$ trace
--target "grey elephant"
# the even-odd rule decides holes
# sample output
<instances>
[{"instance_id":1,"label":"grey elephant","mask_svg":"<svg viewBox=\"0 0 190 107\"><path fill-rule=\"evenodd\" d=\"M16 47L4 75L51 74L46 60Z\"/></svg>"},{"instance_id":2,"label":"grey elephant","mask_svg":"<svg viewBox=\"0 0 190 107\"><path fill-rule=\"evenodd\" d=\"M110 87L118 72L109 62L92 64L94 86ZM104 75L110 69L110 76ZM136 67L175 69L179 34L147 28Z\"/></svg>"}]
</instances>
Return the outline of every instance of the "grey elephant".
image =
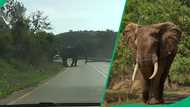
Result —
<instances>
[{"instance_id":1,"label":"grey elephant","mask_svg":"<svg viewBox=\"0 0 190 107\"><path fill-rule=\"evenodd\" d=\"M141 26L139 25L134 23L130 23L126 25L123 34L124 37L127 41L129 48L131 48L134 54L135 60L135 66L132 78L132 80L134 80L138 70L142 74L143 88L142 86L143 92L142 90L143 99L144 103L149 104L157 104L164 103L163 94L164 87L164 83L169 73L169 70L176 54L177 52L177 46L180 40L181 36L181 31L174 23L170 22L163 22L165 23L151 24L153 25Z\"/></svg>"}]
</instances>

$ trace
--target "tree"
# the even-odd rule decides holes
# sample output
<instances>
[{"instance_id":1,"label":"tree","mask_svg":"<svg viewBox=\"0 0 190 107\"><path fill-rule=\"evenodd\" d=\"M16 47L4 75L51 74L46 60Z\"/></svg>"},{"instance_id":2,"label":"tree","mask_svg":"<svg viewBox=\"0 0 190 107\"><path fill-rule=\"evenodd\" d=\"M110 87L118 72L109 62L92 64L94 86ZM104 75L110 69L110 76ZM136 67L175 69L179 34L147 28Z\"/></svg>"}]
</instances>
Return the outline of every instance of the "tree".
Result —
<instances>
[{"instance_id":1,"label":"tree","mask_svg":"<svg viewBox=\"0 0 190 107\"><path fill-rule=\"evenodd\" d=\"M41 63L42 61L46 62L51 61L54 54L55 54L54 49L54 34L50 33L47 33L46 30L50 29L50 23L47 16L43 16L42 12L38 11L37 12L33 12L29 17L25 15L26 10L25 6L19 1L15 0L8 0L4 7L0 10L1 14L0 23L1 28L0 35L0 52L1 56L5 58L5 57L14 58L33 64Z\"/></svg>"},{"instance_id":2,"label":"tree","mask_svg":"<svg viewBox=\"0 0 190 107\"><path fill-rule=\"evenodd\" d=\"M7 2L4 7L1 8L1 15L7 25L8 25L11 29L13 25L14 26L21 17L23 20L23 16L25 16L25 13L26 9L22 3L16 0L7 0Z\"/></svg>"},{"instance_id":3,"label":"tree","mask_svg":"<svg viewBox=\"0 0 190 107\"><path fill-rule=\"evenodd\" d=\"M43 31L52 29L51 26L51 25L48 19L48 16L43 16L43 12L39 11L35 11L37 12L33 12L30 16L29 19L30 17L30 27L31 31L35 33L38 32L43 32Z\"/></svg>"}]
</instances>

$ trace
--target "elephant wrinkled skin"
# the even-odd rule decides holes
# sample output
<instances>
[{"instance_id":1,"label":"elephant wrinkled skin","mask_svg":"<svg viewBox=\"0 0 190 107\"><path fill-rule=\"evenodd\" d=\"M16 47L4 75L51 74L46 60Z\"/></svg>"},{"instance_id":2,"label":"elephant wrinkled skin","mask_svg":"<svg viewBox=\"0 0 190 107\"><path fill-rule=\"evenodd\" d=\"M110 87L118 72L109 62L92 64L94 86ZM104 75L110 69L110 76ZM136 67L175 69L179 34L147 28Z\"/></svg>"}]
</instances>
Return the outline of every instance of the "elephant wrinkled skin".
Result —
<instances>
[{"instance_id":1,"label":"elephant wrinkled skin","mask_svg":"<svg viewBox=\"0 0 190 107\"><path fill-rule=\"evenodd\" d=\"M134 54L135 60L135 69L133 75L133 80L134 80L136 72L140 71L143 77L143 101L148 104L157 104L164 103L163 96L164 83L169 72L170 67L176 54L177 50L177 44L179 43L181 35L181 31L180 30L176 25L171 22L163 22L165 23L151 24L153 25L141 26L139 25L134 23L130 23L126 26L124 31L123 34L124 37L127 41L129 48L131 48Z\"/></svg>"}]
</instances>

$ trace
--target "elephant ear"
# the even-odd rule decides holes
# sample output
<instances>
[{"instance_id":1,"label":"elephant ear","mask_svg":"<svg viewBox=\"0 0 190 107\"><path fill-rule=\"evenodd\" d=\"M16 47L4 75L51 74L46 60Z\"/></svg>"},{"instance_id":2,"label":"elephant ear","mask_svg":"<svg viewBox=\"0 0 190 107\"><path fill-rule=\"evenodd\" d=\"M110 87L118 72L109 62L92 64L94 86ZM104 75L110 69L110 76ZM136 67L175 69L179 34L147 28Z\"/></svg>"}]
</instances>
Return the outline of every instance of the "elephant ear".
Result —
<instances>
[{"instance_id":1,"label":"elephant ear","mask_svg":"<svg viewBox=\"0 0 190 107\"><path fill-rule=\"evenodd\" d=\"M135 52L137 47L136 48L137 43L136 38L136 33L138 32L138 28L141 27L137 24L133 23L130 23L126 25L123 33L124 39L126 40L129 47L130 48L134 51L132 52Z\"/></svg>"},{"instance_id":2,"label":"elephant ear","mask_svg":"<svg viewBox=\"0 0 190 107\"><path fill-rule=\"evenodd\" d=\"M159 29L159 35L161 35L160 52L160 53L164 53L164 56L167 56L172 54L176 54L177 50L177 44L179 43L181 36L181 31L174 23L170 22L167 22L163 23L155 24L152 26L158 29Z\"/></svg>"}]
</instances>

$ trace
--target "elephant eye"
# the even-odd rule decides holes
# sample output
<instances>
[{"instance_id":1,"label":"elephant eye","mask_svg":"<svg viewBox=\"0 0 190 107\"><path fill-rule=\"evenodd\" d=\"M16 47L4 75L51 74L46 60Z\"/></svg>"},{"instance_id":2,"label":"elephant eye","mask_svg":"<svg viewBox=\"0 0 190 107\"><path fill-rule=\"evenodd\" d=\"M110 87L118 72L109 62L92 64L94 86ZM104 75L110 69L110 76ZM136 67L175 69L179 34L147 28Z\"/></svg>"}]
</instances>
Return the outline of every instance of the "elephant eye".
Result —
<instances>
[{"instance_id":1,"label":"elephant eye","mask_svg":"<svg viewBox=\"0 0 190 107\"><path fill-rule=\"evenodd\" d=\"M123 32L127 33L130 32L128 31L130 30L127 30Z\"/></svg>"},{"instance_id":2,"label":"elephant eye","mask_svg":"<svg viewBox=\"0 0 190 107\"><path fill-rule=\"evenodd\" d=\"M126 34L125 30L122 34L124 37Z\"/></svg>"},{"instance_id":3,"label":"elephant eye","mask_svg":"<svg viewBox=\"0 0 190 107\"><path fill-rule=\"evenodd\" d=\"M124 31L123 34L124 36L128 34L127 33L130 31Z\"/></svg>"}]
</instances>

